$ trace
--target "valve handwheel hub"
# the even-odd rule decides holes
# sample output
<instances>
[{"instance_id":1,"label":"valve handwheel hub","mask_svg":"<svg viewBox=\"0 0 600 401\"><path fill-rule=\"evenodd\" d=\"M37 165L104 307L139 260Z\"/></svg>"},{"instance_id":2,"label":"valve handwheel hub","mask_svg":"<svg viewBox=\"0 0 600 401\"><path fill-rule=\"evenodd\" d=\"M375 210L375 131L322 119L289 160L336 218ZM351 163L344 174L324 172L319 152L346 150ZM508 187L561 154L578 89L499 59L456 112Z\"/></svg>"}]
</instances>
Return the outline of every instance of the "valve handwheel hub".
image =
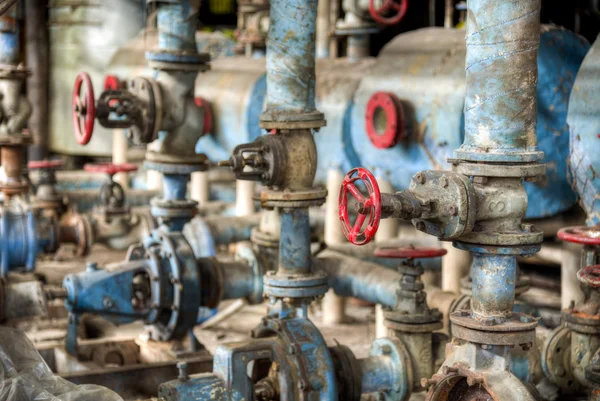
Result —
<instances>
[{"instance_id":1,"label":"valve handwheel hub","mask_svg":"<svg viewBox=\"0 0 600 401\"><path fill-rule=\"evenodd\" d=\"M88 172L97 173L103 173L107 174L111 176L115 174L120 173L132 172L137 170L137 166L133 164L129 163L116 164L110 163L97 163L93 164L86 164L83 169Z\"/></svg>"},{"instance_id":2,"label":"valve handwheel hub","mask_svg":"<svg viewBox=\"0 0 600 401\"><path fill-rule=\"evenodd\" d=\"M600 265L592 265L584 268L578 271L577 276L579 281L585 285L589 287L596 288L596 289L600 288Z\"/></svg>"},{"instance_id":3,"label":"valve handwheel hub","mask_svg":"<svg viewBox=\"0 0 600 401\"><path fill-rule=\"evenodd\" d=\"M381 194L377 182L371 172L363 168L353 168L344 178L338 200L338 210L343 232L349 241L356 245L363 245L369 243L374 237L378 229L381 217ZM358 216L355 222L351 224L348 209L348 193L357 201L357 208ZM365 197L360 191L355 184L359 180L363 182L367 189L369 197ZM366 221L368 223L364 229L362 228Z\"/></svg>"},{"instance_id":4,"label":"valve handwheel hub","mask_svg":"<svg viewBox=\"0 0 600 401\"><path fill-rule=\"evenodd\" d=\"M405 134L404 129L404 112L401 103L393 93L380 91L372 95L367 104L366 109L365 122L367 134L372 144L379 149L384 149L389 148L395 145L397 141L403 138Z\"/></svg>"},{"instance_id":5,"label":"valve handwheel hub","mask_svg":"<svg viewBox=\"0 0 600 401\"><path fill-rule=\"evenodd\" d=\"M84 145L88 144L92 136L96 114L95 99L92 83L89 75L84 72L80 72L77 76L75 82L72 99L72 114L75 138L80 145Z\"/></svg>"},{"instance_id":6,"label":"valve handwheel hub","mask_svg":"<svg viewBox=\"0 0 600 401\"><path fill-rule=\"evenodd\" d=\"M600 245L600 226L575 226L573 227L567 227L560 230L557 235L561 240L569 242L582 244L587 245Z\"/></svg>"},{"instance_id":7,"label":"valve handwheel hub","mask_svg":"<svg viewBox=\"0 0 600 401\"><path fill-rule=\"evenodd\" d=\"M380 24L389 26L397 24L403 19L406 14L408 4L408 0L385 0L382 6L376 9L375 2L377 0L369 0L369 12L374 21ZM391 16L385 16L391 13Z\"/></svg>"},{"instance_id":8,"label":"valve handwheel hub","mask_svg":"<svg viewBox=\"0 0 600 401\"><path fill-rule=\"evenodd\" d=\"M416 248L411 246L402 248L396 247L388 247L378 248L373 252L376 257L388 258L409 259L420 259L441 257L447 254L447 250L443 248L425 247Z\"/></svg>"}]
</instances>

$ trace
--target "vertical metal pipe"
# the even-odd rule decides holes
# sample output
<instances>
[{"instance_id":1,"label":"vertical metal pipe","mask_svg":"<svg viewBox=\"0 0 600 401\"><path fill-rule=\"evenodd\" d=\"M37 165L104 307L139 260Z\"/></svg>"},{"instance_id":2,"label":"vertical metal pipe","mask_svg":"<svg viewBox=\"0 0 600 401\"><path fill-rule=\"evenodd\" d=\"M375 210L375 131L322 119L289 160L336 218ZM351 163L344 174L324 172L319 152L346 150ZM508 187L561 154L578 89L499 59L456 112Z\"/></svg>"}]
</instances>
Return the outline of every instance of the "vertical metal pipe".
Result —
<instances>
[{"instance_id":1,"label":"vertical metal pipe","mask_svg":"<svg viewBox=\"0 0 600 401\"><path fill-rule=\"evenodd\" d=\"M469 0L466 40L466 88L465 111L465 137L463 145L455 153L455 157L462 160L508 162L536 162L544 156L537 150L536 123L537 119L536 97L537 75L537 56L539 44L541 0L507 0L503 1L491 0Z\"/></svg>"},{"instance_id":2,"label":"vertical metal pipe","mask_svg":"<svg viewBox=\"0 0 600 401\"><path fill-rule=\"evenodd\" d=\"M285 120L290 121L290 117L296 117L300 114L312 113L316 111L315 102L315 40L317 9L317 0L272 0L270 6L270 24L268 36L266 61L267 91L267 102L266 109L261 118L271 120Z\"/></svg>"},{"instance_id":3,"label":"vertical metal pipe","mask_svg":"<svg viewBox=\"0 0 600 401\"><path fill-rule=\"evenodd\" d=\"M309 214L307 207L281 211L281 222L279 258L279 269L290 273L301 274L307 274L311 272L311 267L310 234Z\"/></svg>"},{"instance_id":4,"label":"vertical metal pipe","mask_svg":"<svg viewBox=\"0 0 600 401\"><path fill-rule=\"evenodd\" d=\"M49 82L49 47L47 15L47 0L25 0L25 39L26 63L31 71L31 75L27 80L27 97L32 106L32 113L28 125L34 139L34 144L28 148L29 160L41 160L47 157L48 150L49 120L48 94Z\"/></svg>"},{"instance_id":5,"label":"vertical metal pipe","mask_svg":"<svg viewBox=\"0 0 600 401\"><path fill-rule=\"evenodd\" d=\"M180 174L163 174L163 200L169 201L174 200L185 200L187 192L187 183L190 175Z\"/></svg>"},{"instance_id":6,"label":"vertical metal pipe","mask_svg":"<svg viewBox=\"0 0 600 401\"><path fill-rule=\"evenodd\" d=\"M160 6L157 13L158 43L159 50L176 51L186 51L197 52L195 39L195 35L197 28L197 19L196 12L190 4L189 0L185 0L178 4L168 4Z\"/></svg>"},{"instance_id":7,"label":"vertical metal pipe","mask_svg":"<svg viewBox=\"0 0 600 401\"><path fill-rule=\"evenodd\" d=\"M494 255L473 253L473 262L471 268L471 272L473 284L471 306L476 317L485 318L503 318L511 315L513 310L515 295L515 287L517 268L516 257L513 255Z\"/></svg>"},{"instance_id":8,"label":"vertical metal pipe","mask_svg":"<svg viewBox=\"0 0 600 401\"><path fill-rule=\"evenodd\" d=\"M339 14L340 0L331 0L330 7L330 14L329 18L330 26L335 27L336 25ZM338 58L338 39L334 36L329 43L329 58Z\"/></svg>"}]
</instances>

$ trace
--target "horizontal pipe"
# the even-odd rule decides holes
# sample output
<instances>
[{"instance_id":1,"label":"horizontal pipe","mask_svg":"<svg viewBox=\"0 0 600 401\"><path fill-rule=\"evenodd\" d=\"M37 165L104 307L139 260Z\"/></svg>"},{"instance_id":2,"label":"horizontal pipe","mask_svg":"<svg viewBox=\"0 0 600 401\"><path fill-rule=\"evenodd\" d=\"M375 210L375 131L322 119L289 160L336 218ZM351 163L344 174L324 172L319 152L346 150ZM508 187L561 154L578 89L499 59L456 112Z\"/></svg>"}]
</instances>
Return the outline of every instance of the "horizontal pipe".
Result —
<instances>
[{"instance_id":1,"label":"horizontal pipe","mask_svg":"<svg viewBox=\"0 0 600 401\"><path fill-rule=\"evenodd\" d=\"M202 219L208 226L212 235L215 245L225 245L248 240L250 239L252 229L258 226L261 218L261 214L257 213L246 216L207 216ZM194 219L190 223L192 226L197 219Z\"/></svg>"},{"instance_id":2,"label":"horizontal pipe","mask_svg":"<svg viewBox=\"0 0 600 401\"><path fill-rule=\"evenodd\" d=\"M253 267L246 263L234 261L228 262L219 261L219 266L223 280L223 287L221 300L246 299L254 303L258 300L262 300L262 276L257 275Z\"/></svg>"},{"instance_id":3,"label":"horizontal pipe","mask_svg":"<svg viewBox=\"0 0 600 401\"><path fill-rule=\"evenodd\" d=\"M396 292L400 278L400 274L388 268L372 263L366 262L356 258L349 257L341 253L329 250L325 250L318 255L313 262L315 266L324 269L327 273L329 277L329 286L340 296L354 297L375 304L381 304L388 307L395 307L397 298Z\"/></svg>"}]
</instances>

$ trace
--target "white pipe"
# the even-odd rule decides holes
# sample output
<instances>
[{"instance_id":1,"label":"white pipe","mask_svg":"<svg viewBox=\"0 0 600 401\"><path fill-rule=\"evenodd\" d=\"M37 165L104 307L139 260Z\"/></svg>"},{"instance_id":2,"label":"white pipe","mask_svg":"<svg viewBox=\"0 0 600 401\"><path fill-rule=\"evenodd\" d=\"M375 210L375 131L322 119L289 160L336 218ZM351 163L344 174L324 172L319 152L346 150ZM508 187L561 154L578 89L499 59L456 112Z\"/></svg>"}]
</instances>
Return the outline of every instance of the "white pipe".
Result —
<instances>
[{"instance_id":1,"label":"white pipe","mask_svg":"<svg viewBox=\"0 0 600 401\"><path fill-rule=\"evenodd\" d=\"M584 301L584 295L580 283L577 278L577 273L581 266L581 247L574 244L564 242L561 255L561 305L563 309L568 308L571 302L579 303Z\"/></svg>"},{"instance_id":2,"label":"white pipe","mask_svg":"<svg viewBox=\"0 0 600 401\"><path fill-rule=\"evenodd\" d=\"M382 219L379 228L375 237L375 243L384 242L398 237L399 224L397 219ZM375 307L375 328L376 338L388 337L389 330L385 325L385 321L382 304L377 304ZM376 180L382 193L394 193L395 191L393 187L389 181L382 177L377 177Z\"/></svg>"},{"instance_id":3,"label":"white pipe","mask_svg":"<svg viewBox=\"0 0 600 401\"><path fill-rule=\"evenodd\" d=\"M209 201L210 187L209 185L208 172L201 171L199 172L195 172L191 174L191 186L190 191L191 199L197 202L201 205L206 205Z\"/></svg>"},{"instance_id":4,"label":"white pipe","mask_svg":"<svg viewBox=\"0 0 600 401\"><path fill-rule=\"evenodd\" d=\"M236 216L247 216L255 213L253 195L254 197L255 185L255 181L240 180L236 180Z\"/></svg>"},{"instance_id":5,"label":"white pipe","mask_svg":"<svg viewBox=\"0 0 600 401\"><path fill-rule=\"evenodd\" d=\"M442 258L442 290L445 292L451 292L456 294L460 294L460 280L469 273L470 264L472 259L470 253L453 247L451 242L442 242L442 246L449 252Z\"/></svg>"},{"instance_id":6,"label":"white pipe","mask_svg":"<svg viewBox=\"0 0 600 401\"><path fill-rule=\"evenodd\" d=\"M117 164L127 163L127 156L128 146L127 139L125 135L125 131L122 129L117 129L113 131L112 154L112 163ZM117 173L113 178L113 180L121 185L125 189L129 188L129 183L127 173Z\"/></svg>"},{"instance_id":7,"label":"white pipe","mask_svg":"<svg viewBox=\"0 0 600 401\"><path fill-rule=\"evenodd\" d=\"M330 2L333 0L320 0L318 3L318 9L316 31L316 58L327 58L329 55L330 12Z\"/></svg>"},{"instance_id":8,"label":"white pipe","mask_svg":"<svg viewBox=\"0 0 600 401\"><path fill-rule=\"evenodd\" d=\"M328 171L327 180L327 187L328 195L325 207L326 210L325 215L324 238L326 245L330 246L346 242L345 238L338 215L338 196L343 180L344 174L337 168L333 168ZM343 297L337 296L333 290L329 290L325 295L322 301L323 323L328 324L338 324L344 322L346 299Z\"/></svg>"}]
</instances>

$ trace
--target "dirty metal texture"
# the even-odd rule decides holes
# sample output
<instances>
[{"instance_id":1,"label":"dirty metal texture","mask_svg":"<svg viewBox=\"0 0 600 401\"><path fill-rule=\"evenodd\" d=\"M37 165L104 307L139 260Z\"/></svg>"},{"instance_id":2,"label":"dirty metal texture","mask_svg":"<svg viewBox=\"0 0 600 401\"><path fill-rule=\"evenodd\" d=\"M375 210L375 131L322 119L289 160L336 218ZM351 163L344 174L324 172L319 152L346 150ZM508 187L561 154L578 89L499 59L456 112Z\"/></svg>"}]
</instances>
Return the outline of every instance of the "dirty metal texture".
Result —
<instances>
[{"instance_id":1,"label":"dirty metal texture","mask_svg":"<svg viewBox=\"0 0 600 401\"><path fill-rule=\"evenodd\" d=\"M539 320L523 313L516 312L512 312L511 316L500 319L498 318L480 318L470 311L462 310L454 312L450 315L450 320L452 324L452 333L454 337L477 344L508 346L512 346L519 345L527 347L531 346L535 340L535 329Z\"/></svg>"},{"instance_id":2,"label":"dirty metal texture","mask_svg":"<svg viewBox=\"0 0 600 401\"><path fill-rule=\"evenodd\" d=\"M596 401L600 400L600 368L596 361L595 363L588 365L585 369L585 376L588 381L593 385L590 391L590 396L589 401Z\"/></svg>"},{"instance_id":3,"label":"dirty metal texture","mask_svg":"<svg viewBox=\"0 0 600 401\"><path fill-rule=\"evenodd\" d=\"M570 129L570 149L569 164L573 188L580 196L582 205L588 216L587 224L594 225L600 223L600 198L598 194L600 186L600 177L598 173L600 169L600 161L597 157L598 135L600 131L600 120L598 112L598 95L600 88L600 78L598 66L600 62L600 40L597 39L586 56L577 75L570 99L567 119Z\"/></svg>"},{"instance_id":4,"label":"dirty metal texture","mask_svg":"<svg viewBox=\"0 0 600 401\"><path fill-rule=\"evenodd\" d=\"M272 371L278 384L280 400L285 401L316 399L334 401L338 399L338 388L333 360L325 341L316 327L301 314L282 319L266 318L262 323L275 333L274 337L255 339L248 342L223 345L217 348L214 358L213 373L193 376L184 381L179 380L163 383L159 389L159 396L168 401L189 399L191 395L198 400L253 400L257 384L248 376L248 365L254 362L273 363L275 367Z\"/></svg>"},{"instance_id":5,"label":"dirty metal texture","mask_svg":"<svg viewBox=\"0 0 600 401\"><path fill-rule=\"evenodd\" d=\"M466 69L465 130L465 139L463 145L455 153L455 158L471 161L506 162L536 162L544 156L537 148L536 124L537 110L536 96L537 78L537 59L539 43L541 1L536 0L525 3L515 0L508 0L502 3L490 0L480 0L469 3L468 12L466 42Z\"/></svg>"},{"instance_id":6,"label":"dirty metal texture","mask_svg":"<svg viewBox=\"0 0 600 401\"><path fill-rule=\"evenodd\" d=\"M280 213L281 223L279 250L279 272L286 274L310 274L312 269L311 240L310 232L309 211L305 208L296 208L289 210L284 210Z\"/></svg>"},{"instance_id":7,"label":"dirty metal texture","mask_svg":"<svg viewBox=\"0 0 600 401\"><path fill-rule=\"evenodd\" d=\"M468 343L464 344L453 343L448 346L447 358L440 370L430 379L423 379L423 385L429 387L425 401L462 401L497 400L533 401L539 399L536 390L509 371L510 365L510 349L502 346L484 349L480 346Z\"/></svg>"},{"instance_id":8,"label":"dirty metal texture","mask_svg":"<svg viewBox=\"0 0 600 401\"><path fill-rule=\"evenodd\" d=\"M413 194L421 202L424 210L419 217L412 220L416 228L443 240L450 240L458 238L472 230L475 223L476 204L477 202L472 184L467 177L460 174L430 170L417 173L411 180L410 189Z\"/></svg>"},{"instance_id":9,"label":"dirty metal texture","mask_svg":"<svg viewBox=\"0 0 600 401\"><path fill-rule=\"evenodd\" d=\"M178 370L176 366L176 361L133 365L99 370L70 373L63 374L62 377L71 382L79 385L90 384L97 385L110 388L126 399L134 399L156 397L160 384L176 378L178 374ZM197 374L205 372L209 372L212 368L212 357L209 355L185 359L187 366L188 374Z\"/></svg>"},{"instance_id":10,"label":"dirty metal texture","mask_svg":"<svg viewBox=\"0 0 600 401\"><path fill-rule=\"evenodd\" d=\"M35 264L38 253L38 249L45 249L47 245L46 241L53 239L44 235L38 234L37 230L39 225L38 218L32 209L20 199L14 199L0 209L0 277L5 277L11 271L31 271L35 268Z\"/></svg>"},{"instance_id":11,"label":"dirty metal texture","mask_svg":"<svg viewBox=\"0 0 600 401\"><path fill-rule=\"evenodd\" d=\"M21 54L20 41L20 35L17 16L19 6L15 5L8 10L8 12L0 16L0 64L7 65L15 65L19 63Z\"/></svg>"},{"instance_id":12,"label":"dirty metal texture","mask_svg":"<svg viewBox=\"0 0 600 401\"><path fill-rule=\"evenodd\" d=\"M360 401L362 393L362 381L361 364L352 351L346 346L338 343L333 347L329 347L329 351L332 357L338 385L339 394L343 394L344 399L348 401Z\"/></svg>"},{"instance_id":13,"label":"dirty metal texture","mask_svg":"<svg viewBox=\"0 0 600 401\"><path fill-rule=\"evenodd\" d=\"M317 111L315 104L315 47L317 4L317 0L272 0L270 6L270 21L267 45L267 101L266 108L261 117L261 124L278 123L285 123L278 128L284 128L286 123L300 123L306 128L321 127L324 123L323 114ZM302 20L302 24L297 23Z\"/></svg>"},{"instance_id":14,"label":"dirty metal texture","mask_svg":"<svg viewBox=\"0 0 600 401\"><path fill-rule=\"evenodd\" d=\"M512 255L489 255L474 253L472 254L473 260L471 266L471 276L473 281L471 306L475 315L482 318L497 318L501 320L511 315L513 310L515 294L517 267L516 257Z\"/></svg>"}]
</instances>

